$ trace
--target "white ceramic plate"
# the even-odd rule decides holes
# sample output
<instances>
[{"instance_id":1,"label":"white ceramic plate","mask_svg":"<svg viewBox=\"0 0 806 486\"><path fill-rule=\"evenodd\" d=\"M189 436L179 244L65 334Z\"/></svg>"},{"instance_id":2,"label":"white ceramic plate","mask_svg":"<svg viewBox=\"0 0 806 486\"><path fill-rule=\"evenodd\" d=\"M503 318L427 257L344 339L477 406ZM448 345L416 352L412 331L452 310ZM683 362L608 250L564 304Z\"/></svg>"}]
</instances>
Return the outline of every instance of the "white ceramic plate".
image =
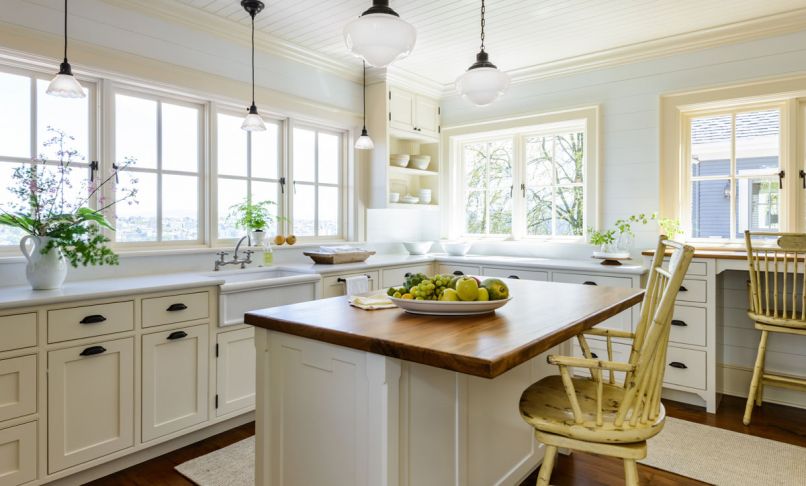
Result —
<instances>
[{"instance_id":1,"label":"white ceramic plate","mask_svg":"<svg viewBox=\"0 0 806 486\"><path fill-rule=\"evenodd\" d=\"M414 314L433 315L476 315L489 313L507 304L512 299L511 295L509 298L500 300L480 301L439 301L417 300L402 299L390 297L390 300L399 307L407 312Z\"/></svg>"}]
</instances>

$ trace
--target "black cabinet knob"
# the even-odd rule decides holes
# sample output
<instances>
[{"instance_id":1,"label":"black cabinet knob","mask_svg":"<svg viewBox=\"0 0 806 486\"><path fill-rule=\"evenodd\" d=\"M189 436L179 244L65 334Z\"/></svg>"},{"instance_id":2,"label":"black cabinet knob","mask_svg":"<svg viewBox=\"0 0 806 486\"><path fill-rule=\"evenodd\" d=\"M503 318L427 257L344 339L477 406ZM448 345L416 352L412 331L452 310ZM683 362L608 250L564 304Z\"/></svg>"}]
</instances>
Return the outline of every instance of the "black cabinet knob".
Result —
<instances>
[{"instance_id":1,"label":"black cabinet knob","mask_svg":"<svg viewBox=\"0 0 806 486\"><path fill-rule=\"evenodd\" d=\"M82 324L90 324L99 323L103 322L107 320L103 315L90 315L85 317L79 322Z\"/></svg>"},{"instance_id":2,"label":"black cabinet knob","mask_svg":"<svg viewBox=\"0 0 806 486\"><path fill-rule=\"evenodd\" d=\"M669 362L669 366L680 369L687 369L687 366L683 363L674 361L670 363Z\"/></svg>"},{"instance_id":3,"label":"black cabinet knob","mask_svg":"<svg viewBox=\"0 0 806 486\"><path fill-rule=\"evenodd\" d=\"M457 276L461 276L465 274L461 271L457 270L453 272L453 275Z\"/></svg>"},{"instance_id":4,"label":"black cabinet knob","mask_svg":"<svg viewBox=\"0 0 806 486\"><path fill-rule=\"evenodd\" d=\"M170 334L167 338L169 340L174 340L183 338L187 337L187 333L184 331L175 331Z\"/></svg>"},{"instance_id":5,"label":"black cabinet knob","mask_svg":"<svg viewBox=\"0 0 806 486\"><path fill-rule=\"evenodd\" d=\"M185 310L188 309L186 305L182 303L174 303L176 304L171 304L166 310L169 312L173 312Z\"/></svg>"},{"instance_id":6,"label":"black cabinet knob","mask_svg":"<svg viewBox=\"0 0 806 486\"><path fill-rule=\"evenodd\" d=\"M583 282L583 285L592 285L594 286L599 285L596 282L590 281L587 281Z\"/></svg>"},{"instance_id":7,"label":"black cabinet knob","mask_svg":"<svg viewBox=\"0 0 806 486\"><path fill-rule=\"evenodd\" d=\"M104 347L100 346L92 346L83 350L80 354L80 356L90 356L100 354L105 352L106 350Z\"/></svg>"},{"instance_id":8,"label":"black cabinet knob","mask_svg":"<svg viewBox=\"0 0 806 486\"><path fill-rule=\"evenodd\" d=\"M408 277L407 278L411 276L412 274L410 272L406 272L404 276L404 277Z\"/></svg>"},{"instance_id":9,"label":"black cabinet knob","mask_svg":"<svg viewBox=\"0 0 806 486\"><path fill-rule=\"evenodd\" d=\"M591 354L592 358L597 359L598 359L598 355L595 353L591 352Z\"/></svg>"},{"instance_id":10,"label":"black cabinet knob","mask_svg":"<svg viewBox=\"0 0 806 486\"><path fill-rule=\"evenodd\" d=\"M671 325L681 327L687 327L687 323L681 320L672 320L671 323Z\"/></svg>"},{"instance_id":11,"label":"black cabinet knob","mask_svg":"<svg viewBox=\"0 0 806 486\"><path fill-rule=\"evenodd\" d=\"M689 290L684 286L681 285L679 288L680 293L681 292L685 292Z\"/></svg>"}]
</instances>

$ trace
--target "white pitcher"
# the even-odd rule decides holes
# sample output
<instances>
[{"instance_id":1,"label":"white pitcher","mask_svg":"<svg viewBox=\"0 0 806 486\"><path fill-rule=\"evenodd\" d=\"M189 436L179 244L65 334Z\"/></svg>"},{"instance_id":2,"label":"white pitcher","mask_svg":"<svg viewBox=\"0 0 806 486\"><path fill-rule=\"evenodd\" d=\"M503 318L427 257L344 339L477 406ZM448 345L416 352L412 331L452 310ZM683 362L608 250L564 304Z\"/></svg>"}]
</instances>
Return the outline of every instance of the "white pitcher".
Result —
<instances>
[{"instance_id":1,"label":"white pitcher","mask_svg":"<svg viewBox=\"0 0 806 486\"><path fill-rule=\"evenodd\" d=\"M57 289L61 287L67 275L67 263L60 249L56 246L44 254L40 251L48 244L51 238L32 235L25 235L20 242L20 249L27 260L26 271L26 277L33 290L46 290Z\"/></svg>"}]
</instances>

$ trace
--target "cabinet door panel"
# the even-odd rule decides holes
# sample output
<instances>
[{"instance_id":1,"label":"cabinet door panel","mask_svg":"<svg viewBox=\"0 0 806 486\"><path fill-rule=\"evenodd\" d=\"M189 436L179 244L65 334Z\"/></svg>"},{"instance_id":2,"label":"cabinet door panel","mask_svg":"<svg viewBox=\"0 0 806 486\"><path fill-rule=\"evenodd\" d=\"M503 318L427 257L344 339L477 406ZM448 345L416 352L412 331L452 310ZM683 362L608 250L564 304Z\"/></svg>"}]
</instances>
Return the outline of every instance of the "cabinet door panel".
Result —
<instances>
[{"instance_id":1,"label":"cabinet door panel","mask_svg":"<svg viewBox=\"0 0 806 486\"><path fill-rule=\"evenodd\" d=\"M11 419L36 412L37 382L37 355L30 355L10 359L0 360L0 421Z\"/></svg>"},{"instance_id":2,"label":"cabinet door panel","mask_svg":"<svg viewBox=\"0 0 806 486\"><path fill-rule=\"evenodd\" d=\"M142 337L143 370L142 377L142 440L145 442L208 420L208 406L209 326L205 324L177 330L149 334Z\"/></svg>"},{"instance_id":3,"label":"cabinet door panel","mask_svg":"<svg viewBox=\"0 0 806 486\"><path fill-rule=\"evenodd\" d=\"M415 104L415 96L411 93L393 88L390 91L389 107L391 116L390 121L390 126L409 131L413 130L415 120L414 116Z\"/></svg>"},{"instance_id":4,"label":"cabinet door panel","mask_svg":"<svg viewBox=\"0 0 806 486\"><path fill-rule=\"evenodd\" d=\"M217 337L218 352L217 363L217 383L218 405L216 415L224 415L242 409L248 409L254 407L255 401L256 376L255 371L256 362L254 338L254 328L219 333Z\"/></svg>"},{"instance_id":5,"label":"cabinet door panel","mask_svg":"<svg viewBox=\"0 0 806 486\"><path fill-rule=\"evenodd\" d=\"M0 430L0 486L16 486L26 483L35 479L37 475L37 452L36 448L37 422L31 422Z\"/></svg>"},{"instance_id":6,"label":"cabinet door panel","mask_svg":"<svg viewBox=\"0 0 806 486\"><path fill-rule=\"evenodd\" d=\"M438 104L435 100L421 96L416 96L415 107L415 119L414 126L418 132L429 135L437 136L439 128L439 108Z\"/></svg>"},{"instance_id":7,"label":"cabinet door panel","mask_svg":"<svg viewBox=\"0 0 806 486\"><path fill-rule=\"evenodd\" d=\"M53 473L125 448L133 446L133 419L134 359L133 337L48 352L48 401L48 444L49 472Z\"/></svg>"}]
</instances>

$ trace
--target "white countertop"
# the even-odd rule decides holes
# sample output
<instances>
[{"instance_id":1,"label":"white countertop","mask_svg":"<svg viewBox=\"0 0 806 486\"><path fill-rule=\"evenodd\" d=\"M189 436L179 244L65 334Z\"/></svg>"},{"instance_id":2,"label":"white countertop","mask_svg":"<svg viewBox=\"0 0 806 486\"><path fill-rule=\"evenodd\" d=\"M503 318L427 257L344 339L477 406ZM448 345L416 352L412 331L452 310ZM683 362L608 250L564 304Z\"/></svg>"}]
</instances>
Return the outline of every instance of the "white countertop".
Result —
<instances>
[{"instance_id":1,"label":"white countertop","mask_svg":"<svg viewBox=\"0 0 806 486\"><path fill-rule=\"evenodd\" d=\"M66 282L61 289L35 291L26 286L0 287L0 310L17 307L53 304L91 298L108 298L137 293L156 292L220 285L225 284L225 274L239 271L232 270L216 274L209 272L194 272L172 273ZM394 254L390 255L374 255L365 262L332 265L308 263L279 264L275 269L314 275L331 275L337 273L355 273L380 267L414 265L435 261L445 263L472 265L488 265L521 268L535 268L617 274L641 275L647 270L637 262L628 262L621 266L603 266L598 261L468 255L460 257L441 254L417 255ZM277 284L284 283L278 280Z\"/></svg>"}]
</instances>

